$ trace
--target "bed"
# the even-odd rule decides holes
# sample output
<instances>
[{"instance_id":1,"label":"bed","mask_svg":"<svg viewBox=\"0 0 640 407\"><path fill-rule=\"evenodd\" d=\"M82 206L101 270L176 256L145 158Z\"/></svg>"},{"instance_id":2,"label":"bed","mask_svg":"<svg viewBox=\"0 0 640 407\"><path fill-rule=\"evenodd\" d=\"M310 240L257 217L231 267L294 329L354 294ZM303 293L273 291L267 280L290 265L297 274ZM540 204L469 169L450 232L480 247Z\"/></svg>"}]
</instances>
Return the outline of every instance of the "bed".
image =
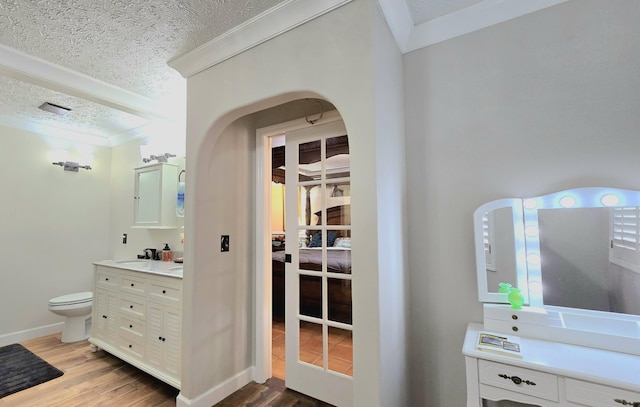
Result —
<instances>
[{"instance_id":1,"label":"bed","mask_svg":"<svg viewBox=\"0 0 640 407\"><path fill-rule=\"evenodd\" d=\"M328 318L333 321L351 324L352 320L351 303L351 281L337 278L328 278ZM300 275L300 314L322 318L321 298L322 292L321 278L317 276ZM284 279L285 265L285 251L275 251L272 255L272 279L273 293L272 298L273 306L272 311L274 316L284 317L284 305L285 283ZM332 247L327 247L327 271L331 273L351 274L351 250L347 247ZM321 271L322 249L317 247L299 248L299 269Z\"/></svg>"}]
</instances>

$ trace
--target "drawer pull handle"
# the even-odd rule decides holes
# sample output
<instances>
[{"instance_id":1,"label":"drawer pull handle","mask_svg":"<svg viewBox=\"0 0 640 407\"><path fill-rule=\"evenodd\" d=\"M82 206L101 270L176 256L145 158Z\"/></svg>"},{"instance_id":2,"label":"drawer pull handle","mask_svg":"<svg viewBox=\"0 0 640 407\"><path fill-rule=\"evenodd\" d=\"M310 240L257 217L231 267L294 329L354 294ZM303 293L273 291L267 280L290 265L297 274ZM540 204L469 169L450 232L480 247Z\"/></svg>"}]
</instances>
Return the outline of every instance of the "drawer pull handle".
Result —
<instances>
[{"instance_id":1,"label":"drawer pull handle","mask_svg":"<svg viewBox=\"0 0 640 407\"><path fill-rule=\"evenodd\" d=\"M130 305L130 309L133 309L133 305Z\"/></svg>"},{"instance_id":2,"label":"drawer pull handle","mask_svg":"<svg viewBox=\"0 0 640 407\"><path fill-rule=\"evenodd\" d=\"M498 376L505 379L510 380L514 383L514 384L519 385L523 383L528 385L535 386L536 384L537 383L528 380L524 380L517 376L510 376L503 374L499 374Z\"/></svg>"},{"instance_id":3,"label":"drawer pull handle","mask_svg":"<svg viewBox=\"0 0 640 407\"><path fill-rule=\"evenodd\" d=\"M162 290L162 293L165 294L166 294L166 290Z\"/></svg>"},{"instance_id":4,"label":"drawer pull handle","mask_svg":"<svg viewBox=\"0 0 640 407\"><path fill-rule=\"evenodd\" d=\"M102 315L103 318L106 319L107 319L107 316L106 315Z\"/></svg>"},{"instance_id":5,"label":"drawer pull handle","mask_svg":"<svg viewBox=\"0 0 640 407\"><path fill-rule=\"evenodd\" d=\"M134 287L134 283L131 283L131 287Z\"/></svg>"},{"instance_id":6,"label":"drawer pull handle","mask_svg":"<svg viewBox=\"0 0 640 407\"><path fill-rule=\"evenodd\" d=\"M130 344L127 346L130 348L132 348L132 345Z\"/></svg>"},{"instance_id":7,"label":"drawer pull handle","mask_svg":"<svg viewBox=\"0 0 640 407\"><path fill-rule=\"evenodd\" d=\"M109 278L105 278L105 281L109 281Z\"/></svg>"},{"instance_id":8,"label":"drawer pull handle","mask_svg":"<svg viewBox=\"0 0 640 407\"><path fill-rule=\"evenodd\" d=\"M519 317L515 314L513 314L512 317L513 320L517 320L518 318Z\"/></svg>"},{"instance_id":9,"label":"drawer pull handle","mask_svg":"<svg viewBox=\"0 0 640 407\"><path fill-rule=\"evenodd\" d=\"M628 405L634 407L640 407L640 402L633 402L621 399L614 399L614 401L623 405Z\"/></svg>"},{"instance_id":10,"label":"drawer pull handle","mask_svg":"<svg viewBox=\"0 0 640 407\"><path fill-rule=\"evenodd\" d=\"M133 324L132 326L130 323L129 328L133 328Z\"/></svg>"}]
</instances>

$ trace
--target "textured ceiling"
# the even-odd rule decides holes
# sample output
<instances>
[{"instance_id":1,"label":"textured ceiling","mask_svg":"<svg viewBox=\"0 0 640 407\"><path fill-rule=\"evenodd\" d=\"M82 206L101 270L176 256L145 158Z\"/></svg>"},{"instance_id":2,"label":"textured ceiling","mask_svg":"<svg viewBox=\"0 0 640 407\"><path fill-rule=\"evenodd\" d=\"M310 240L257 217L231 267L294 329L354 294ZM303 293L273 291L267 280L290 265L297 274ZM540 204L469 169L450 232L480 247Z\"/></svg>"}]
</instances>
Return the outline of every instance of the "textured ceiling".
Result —
<instances>
[{"instance_id":1,"label":"textured ceiling","mask_svg":"<svg viewBox=\"0 0 640 407\"><path fill-rule=\"evenodd\" d=\"M0 43L28 54L76 71L154 99L170 95L173 89L170 85L181 79L179 74L165 64L169 59L187 52L272 7L283 0L227 0L205 1L169 0L105 0L101 1L73 0L1 0L0 5Z\"/></svg>"},{"instance_id":2,"label":"textured ceiling","mask_svg":"<svg viewBox=\"0 0 640 407\"><path fill-rule=\"evenodd\" d=\"M168 61L200 46L257 16L290 0L0 0L0 44L24 54L89 77L127 92L177 113L168 119L179 120L184 117L186 85L185 80L178 72L167 65ZM102 99L68 91L63 88L18 74L11 78L0 76L0 123L22 121L83 133L100 138L108 145L110 137L133 133L140 126L150 123L149 115L133 112ZM415 25L478 2L477 0L405 0ZM60 117L38 110L38 106L46 101L73 109L67 116ZM5 56L0 48L0 68Z\"/></svg>"},{"instance_id":3,"label":"textured ceiling","mask_svg":"<svg viewBox=\"0 0 640 407\"><path fill-rule=\"evenodd\" d=\"M166 65L168 60L189 51L278 4L283 0L100 0L0 0L0 43L29 55L75 71L157 101L161 106L184 100L185 81L178 72ZM147 122L142 119L115 109L16 80L0 77L0 116L37 122L106 137L129 130ZM36 108L45 101L73 108L72 112L62 118Z\"/></svg>"}]
</instances>

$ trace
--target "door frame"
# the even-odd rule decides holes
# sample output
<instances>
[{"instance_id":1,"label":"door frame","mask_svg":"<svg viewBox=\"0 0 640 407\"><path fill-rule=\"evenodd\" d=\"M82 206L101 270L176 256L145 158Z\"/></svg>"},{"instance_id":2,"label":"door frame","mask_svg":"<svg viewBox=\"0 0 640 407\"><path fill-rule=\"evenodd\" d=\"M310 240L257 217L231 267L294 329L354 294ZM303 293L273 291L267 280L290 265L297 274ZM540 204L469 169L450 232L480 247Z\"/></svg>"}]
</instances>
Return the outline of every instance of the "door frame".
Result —
<instances>
[{"instance_id":1,"label":"door frame","mask_svg":"<svg viewBox=\"0 0 640 407\"><path fill-rule=\"evenodd\" d=\"M260 384L272 377L272 287L271 264L271 229L270 225L271 213L271 138L295 130L312 127L316 124L323 124L343 119L337 111L325 112L322 119L311 123L304 118L285 122L262 128L256 129L255 168L256 172L255 183L255 261L254 267L255 289L255 326L254 349L255 361L253 375L253 380Z\"/></svg>"}]
</instances>

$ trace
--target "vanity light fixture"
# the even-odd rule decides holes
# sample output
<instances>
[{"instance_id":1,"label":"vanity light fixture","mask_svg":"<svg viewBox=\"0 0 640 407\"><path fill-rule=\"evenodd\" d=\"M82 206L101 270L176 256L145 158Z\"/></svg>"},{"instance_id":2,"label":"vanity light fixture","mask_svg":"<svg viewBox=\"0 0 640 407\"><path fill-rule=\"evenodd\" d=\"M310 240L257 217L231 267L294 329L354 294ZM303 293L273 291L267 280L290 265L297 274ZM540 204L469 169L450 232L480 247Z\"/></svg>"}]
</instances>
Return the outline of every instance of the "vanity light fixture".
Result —
<instances>
[{"instance_id":1,"label":"vanity light fixture","mask_svg":"<svg viewBox=\"0 0 640 407\"><path fill-rule=\"evenodd\" d=\"M159 164L160 163L166 163L168 162L168 158L172 157L176 157L176 154L165 153L161 155L150 155L149 158L144 158L142 159L144 163L148 163L154 160L157 160Z\"/></svg>"},{"instance_id":2,"label":"vanity light fixture","mask_svg":"<svg viewBox=\"0 0 640 407\"><path fill-rule=\"evenodd\" d=\"M93 168L89 165L78 165L80 164L76 162L66 161L60 161L58 162L54 162L51 164L56 165L63 167L63 170L66 171L79 172L79 168L82 168L86 170L90 170Z\"/></svg>"}]
</instances>

